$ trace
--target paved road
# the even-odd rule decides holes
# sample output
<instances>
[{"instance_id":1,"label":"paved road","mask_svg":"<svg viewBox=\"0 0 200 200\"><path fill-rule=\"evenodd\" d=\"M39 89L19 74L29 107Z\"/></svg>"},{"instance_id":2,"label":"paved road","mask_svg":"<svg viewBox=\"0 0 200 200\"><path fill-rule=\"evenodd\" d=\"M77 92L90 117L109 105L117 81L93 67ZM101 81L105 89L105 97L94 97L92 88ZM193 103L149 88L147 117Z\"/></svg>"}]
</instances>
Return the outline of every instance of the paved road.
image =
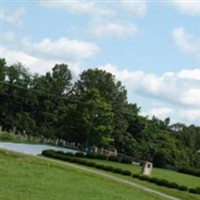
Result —
<instances>
[{"instance_id":1,"label":"paved road","mask_svg":"<svg viewBox=\"0 0 200 200\"><path fill-rule=\"evenodd\" d=\"M87 172L100 175L101 176L105 177L111 180L113 180L117 182L123 183L127 185L132 186L136 188L140 189L144 191L152 193L169 200L182 200L177 198L163 193L149 188L143 186L135 183L131 181L125 180L121 178L116 177L112 175L105 173L104 172L93 169L92 169L82 166L61 161L48 158L44 157L40 157L40 158L53 161L57 163L61 163L74 168Z\"/></svg>"}]
</instances>

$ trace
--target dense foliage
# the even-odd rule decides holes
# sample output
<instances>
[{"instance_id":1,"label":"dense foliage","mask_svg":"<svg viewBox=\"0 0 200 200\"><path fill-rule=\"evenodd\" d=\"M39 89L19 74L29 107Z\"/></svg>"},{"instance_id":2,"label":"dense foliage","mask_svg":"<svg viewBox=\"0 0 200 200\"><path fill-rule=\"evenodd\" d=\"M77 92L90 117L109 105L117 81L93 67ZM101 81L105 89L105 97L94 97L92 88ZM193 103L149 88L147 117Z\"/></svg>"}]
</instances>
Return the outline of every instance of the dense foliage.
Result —
<instances>
[{"instance_id":1,"label":"dense foliage","mask_svg":"<svg viewBox=\"0 0 200 200\"><path fill-rule=\"evenodd\" d=\"M51 72L48 72L44 75L32 74L19 63L12 65L7 65L5 59L0 59L0 126L3 131L12 131L16 133L38 136L55 139L59 138L83 147L90 147L94 145L100 147L115 147L119 152L133 157L138 160L148 160L153 162L154 166L171 168L183 166L200 167L200 156L197 152L200 148L200 127L193 125L188 126L180 123L170 124L170 119L161 120L155 117L151 119L140 115L140 109L136 104L128 103L127 98L127 91L120 81L116 80L114 75L103 70L97 69L90 69L83 71L77 81L73 82L73 80L71 72L66 64L58 64L53 67Z\"/></svg>"}]
</instances>

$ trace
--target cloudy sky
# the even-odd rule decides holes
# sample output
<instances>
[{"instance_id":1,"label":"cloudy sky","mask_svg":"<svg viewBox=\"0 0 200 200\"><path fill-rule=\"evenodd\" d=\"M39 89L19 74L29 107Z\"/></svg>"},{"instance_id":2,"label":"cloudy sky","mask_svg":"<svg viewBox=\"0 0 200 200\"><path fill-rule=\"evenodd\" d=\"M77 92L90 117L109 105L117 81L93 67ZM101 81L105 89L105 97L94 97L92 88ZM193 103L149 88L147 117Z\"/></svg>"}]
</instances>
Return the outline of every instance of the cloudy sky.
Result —
<instances>
[{"instance_id":1,"label":"cloudy sky","mask_svg":"<svg viewBox=\"0 0 200 200\"><path fill-rule=\"evenodd\" d=\"M150 116L154 115L162 119L170 116L172 123L179 122L200 125L200 1L144 1L122 0L100 0L96 1L56 0L49 1L41 0L20 0L1 0L1 57L6 58L8 64L20 62L32 72L42 74L50 70L57 63L67 63L76 78L85 69L98 67L113 73L116 77L127 88L129 102L136 103L141 107L141 114Z\"/></svg>"}]
</instances>

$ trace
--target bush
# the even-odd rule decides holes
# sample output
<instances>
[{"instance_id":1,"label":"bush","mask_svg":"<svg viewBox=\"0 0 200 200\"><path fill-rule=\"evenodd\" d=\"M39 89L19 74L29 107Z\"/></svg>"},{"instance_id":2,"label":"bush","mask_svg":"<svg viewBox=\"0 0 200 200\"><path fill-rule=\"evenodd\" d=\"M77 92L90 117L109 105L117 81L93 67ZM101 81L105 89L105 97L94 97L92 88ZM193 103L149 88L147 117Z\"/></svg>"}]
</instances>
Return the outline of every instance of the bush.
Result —
<instances>
[{"instance_id":1,"label":"bush","mask_svg":"<svg viewBox=\"0 0 200 200\"><path fill-rule=\"evenodd\" d=\"M188 191L188 187L186 186L182 186L184 185L180 186L179 185L179 190L184 191Z\"/></svg>"},{"instance_id":2,"label":"bush","mask_svg":"<svg viewBox=\"0 0 200 200\"><path fill-rule=\"evenodd\" d=\"M132 177L134 178L138 178L139 180L140 176L139 174L133 174Z\"/></svg>"},{"instance_id":3,"label":"bush","mask_svg":"<svg viewBox=\"0 0 200 200\"><path fill-rule=\"evenodd\" d=\"M175 182L171 182L166 186L170 187L168 188L179 189L180 186L176 183Z\"/></svg>"},{"instance_id":4,"label":"bush","mask_svg":"<svg viewBox=\"0 0 200 200\"><path fill-rule=\"evenodd\" d=\"M178 168L178 172L192 175L200 177L200 170L198 169L185 166L184 167L180 167Z\"/></svg>"},{"instance_id":5,"label":"bush","mask_svg":"<svg viewBox=\"0 0 200 200\"><path fill-rule=\"evenodd\" d=\"M69 156L73 156L75 155L71 152L66 152L65 155Z\"/></svg>"},{"instance_id":6,"label":"bush","mask_svg":"<svg viewBox=\"0 0 200 200\"><path fill-rule=\"evenodd\" d=\"M156 153L153 158L153 164L155 167L159 167L163 168L166 164L166 152L165 152L161 150L161 151L156 152Z\"/></svg>"},{"instance_id":7,"label":"bush","mask_svg":"<svg viewBox=\"0 0 200 200\"><path fill-rule=\"evenodd\" d=\"M114 173L123 174L123 172L124 170L120 168L113 168L113 171Z\"/></svg>"},{"instance_id":8,"label":"bush","mask_svg":"<svg viewBox=\"0 0 200 200\"><path fill-rule=\"evenodd\" d=\"M88 152L86 155L87 158L92 158L93 159L97 158L97 154L93 152Z\"/></svg>"},{"instance_id":9,"label":"bush","mask_svg":"<svg viewBox=\"0 0 200 200\"><path fill-rule=\"evenodd\" d=\"M83 165L87 165L87 161L83 160L81 160L79 159L77 163Z\"/></svg>"},{"instance_id":10,"label":"bush","mask_svg":"<svg viewBox=\"0 0 200 200\"><path fill-rule=\"evenodd\" d=\"M141 180L149 181L150 179L150 177L148 176L140 175L139 178Z\"/></svg>"},{"instance_id":11,"label":"bush","mask_svg":"<svg viewBox=\"0 0 200 200\"><path fill-rule=\"evenodd\" d=\"M149 181L150 182L157 184L159 183L159 179L157 178L150 178Z\"/></svg>"},{"instance_id":12,"label":"bush","mask_svg":"<svg viewBox=\"0 0 200 200\"><path fill-rule=\"evenodd\" d=\"M53 156L53 154L57 153L53 150L43 150L42 153L42 155L46 156L50 156L48 157Z\"/></svg>"},{"instance_id":13,"label":"bush","mask_svg":"<svg viewBox=\"0 0 200 200\"><path fill-rule=\"evenodd\" d=\"M107 160L107 156L104 154L96 154L96 158L102 160Z\"/></svg>"},{"instance_id":14,"label":"bush","mask_svg":"<svg viewBox=\"0 0 200 200\"><path fill-rule=\"evenodd\" d=\"M57 154L65 155L66 154L62 151L56 151Z\"/></svg>"},{"instance_id":15,"label":"bush","mask_svg":"<svg viewBox=\"0 0 200 200\"><path fill-rule=\"evenodd\" d=\"M132 164L132 159L131 158L123 157L120 162L123 163L128 164Z\"/></svg>"},{"instance_id":16,"label":"bush","mask_svg":"<svg viewBox=\"0 0 200 200\"><path fill-rule=\"evenodd\" d=\"M131 176L132 174L132 172L128 170L123 170L122 174L127 176Z\"/></svg>"},{"instance_id":17,"label":"bush","mask_svg":"<svg viewBox=\"0 0 200 200\"><path fill-rule=\"evenodd\" d=\"M94 162L87 162L87 160L85 164L88 166L92 167L96 167L97 164Z\"/></svg>"},{"instance_id":18,"label":"bush","mask_svg":"<svg viewBox=\"0 0 200 200\"><path fill-rule=\"evenodd\" d=\"M82 152L76 152L75 155L77 157L81 157L81 158L85 157L85 154Z\"/></svg>"},{"instance_id":19,"label":"bush","mask_svg":"<svg viewBox=\"0 0 200 200\"><path fill-rule=\"evenodd\" d=\"M98 169L105 169L105 165L100 164L96 164L96 166L94 166Z\"/></svg>"},{"instance_id":20,"label":"bush","mask_svg":"<svg viewBox=\"0 0 200 200\"><path fill-rule=\"evenodd\" d=\"M112 155L108 157L108 160L116 162L119 162L119 158L116 156Z\"/></svg>"},{"instance_id":21,"label":"bush","mask_svg":"<svg viewBox=\"0 0 200 200\"><path fill-rule=\"evenodd\" d=\"M114 168L111 166L105 166L104 170L108 171L113 172Z\"/></svg>"},{"instance_id":22,"label":"bush","mask_svg":"<svg viewBox=\"0 0 200 200\"><path fill-rule=\"evenodd\" d=\"M199 193L198 189L194 188L192 188L188 190L190 191L188 192L195 194L200 194L200 191Z\"/></svg>"}]
</instances>

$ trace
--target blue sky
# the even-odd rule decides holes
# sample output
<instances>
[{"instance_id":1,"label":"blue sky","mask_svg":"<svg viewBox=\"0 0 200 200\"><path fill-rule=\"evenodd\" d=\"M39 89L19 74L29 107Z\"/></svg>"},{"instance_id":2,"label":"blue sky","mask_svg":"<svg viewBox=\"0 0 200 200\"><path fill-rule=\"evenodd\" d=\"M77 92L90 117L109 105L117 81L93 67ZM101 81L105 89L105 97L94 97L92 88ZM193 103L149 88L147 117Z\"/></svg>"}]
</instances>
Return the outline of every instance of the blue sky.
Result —
<instances>
[{"instance_id":1,"label":"blue sky","mask_svg":"<svg viewBox=\"0 0 200 200\"><path fill-rule=\"evenodd\" d=\"M135 1L131 0L105 1L77 1L73 0L63 1L47 1L43 0L27 1L8 1L1 0L1 57L5 57L9 64L20 62L32 72L42 74L50 70L57 63L64 63L68 64L75 78L85 69L98 67L114 74L117 80L120 80L127 89L129 102L137 103L141 108L141 114L150 116L154 115L162 119L169 117L173 123L180 122L200 125L200 12L200 1Z\"/></svg>"}]
</instances>

